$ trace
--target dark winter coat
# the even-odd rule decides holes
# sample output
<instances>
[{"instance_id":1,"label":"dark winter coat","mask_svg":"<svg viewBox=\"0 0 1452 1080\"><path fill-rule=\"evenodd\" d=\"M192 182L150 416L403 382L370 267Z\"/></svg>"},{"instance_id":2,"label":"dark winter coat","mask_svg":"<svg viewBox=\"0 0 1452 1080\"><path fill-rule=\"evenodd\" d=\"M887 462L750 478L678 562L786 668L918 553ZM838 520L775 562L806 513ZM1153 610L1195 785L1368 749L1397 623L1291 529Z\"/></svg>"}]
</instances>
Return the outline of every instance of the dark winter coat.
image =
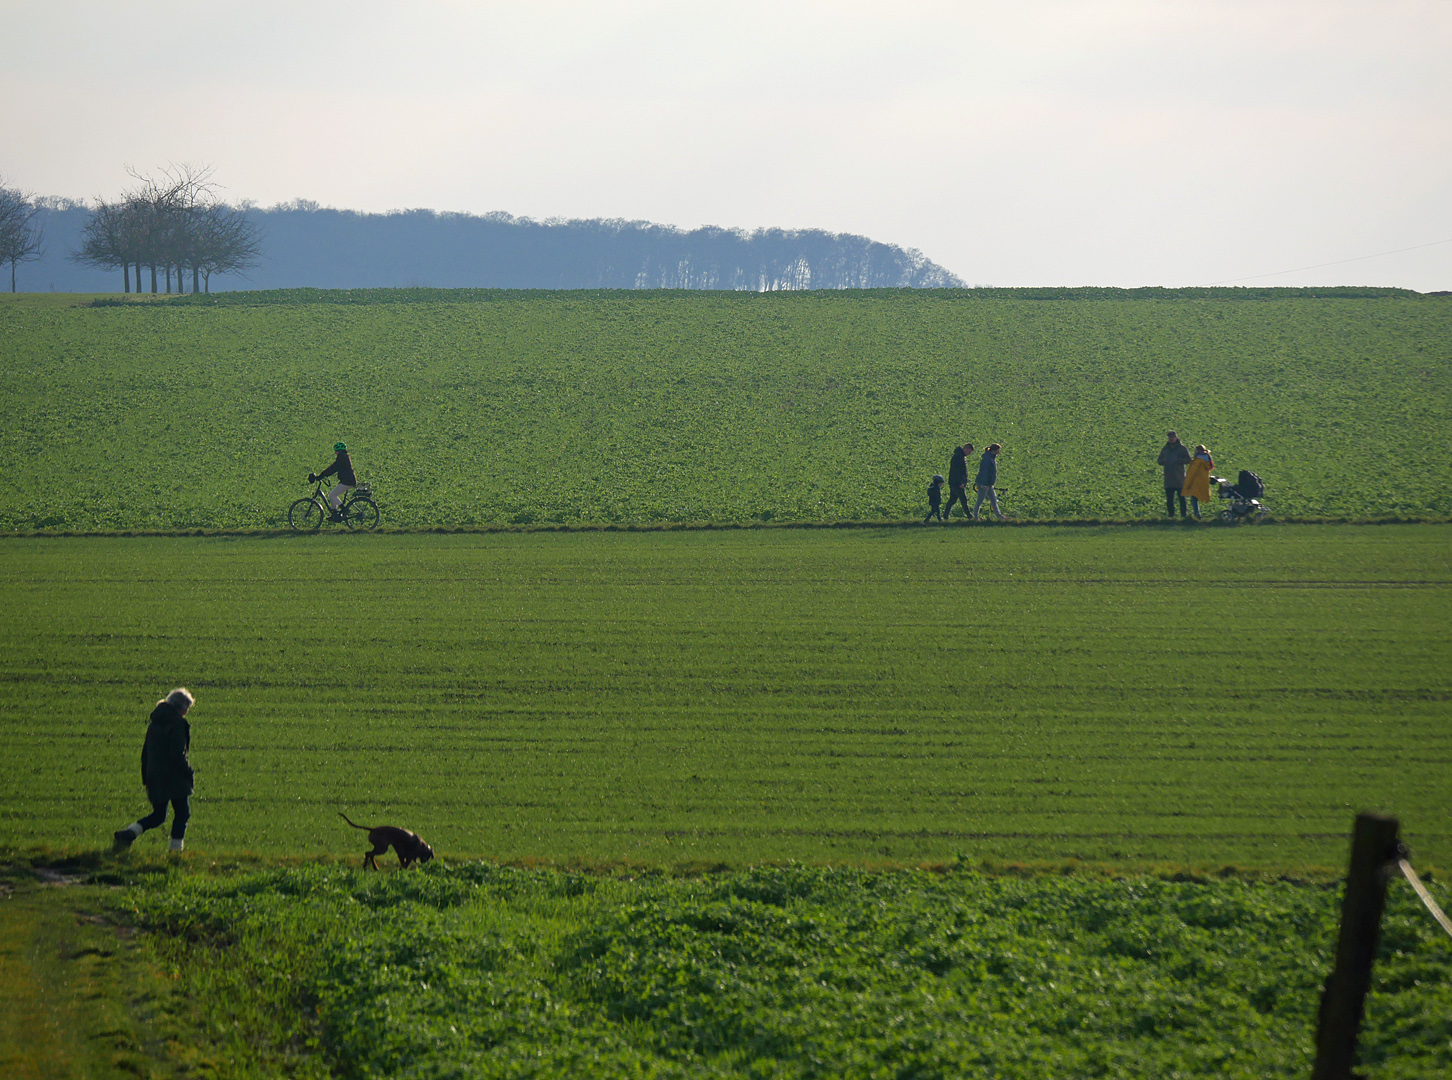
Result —
<instances>
[{"instance_id":1,"label":"dark winter coat","mask_svg":"<svg viewBox=\"0 0 1452 1080\"><path fill-rule=\"evenodd\" d=\"M980 459L980 464L976 480L976 484L980 487L988 487L996 485L997 475L996 452L984 452Z\"/></svg>"},{"instance_id":2,"label":"dark winter coat","mask_svg":"<svg viewBox=\"0 0 1452 1080\"><path fill-rule=\"evenodd\" d=\"M954 450L949 467L947 481L950 488L955 490L966 486L968 477L968 468L966 456L960 446Z\"/></svg>"},{"instance_id":3,"label":"dark winter coat","mask_svg":"<svg viewBox=\"0 0 1452 1080\"><path fill-rule=\"evenodd\" d=\"M330 468L318 475L320 480L336 474L339 482L343 484L356 487L357 481L348 451L339 451L333 464Z\"/></svg>"},{"instance_id":4,"label":"dark winter coat","mask_svg":"<svg viewBox=\"0 0 1452 1080\"><path fill-rule=\"evenodd\" d=\"M930 507L937 508L941 505L942 498L941 485L934 483L929 485L927 492Z\"/></svg>"},{"instance_id":5,"label":"dark winter coat","mask_svg":"<svg viewBox=\"0 0 1452 1080\"><path fill-rule=\"evenodd\" d=\"M1185 483L1186 467L1192 458L1191 453L1182 442L1167 443L1158 456L1158 462L1164 469L1164 486L1167 490L1172 489L1179 492Z\"/></svg>"},{"instance_id":6,"label":"dark winter coat","mask_svg":"<svg viewBox=\"0 0 1452 1080\"><path fill-rule=\"evenodd\" d=\"M152 712L142 752L141 762L143 783L149 792L159 799L192 794L194 773L189 761L190 732L188 722L176 707L163 700Z\"/></svg>"}]
</instances>

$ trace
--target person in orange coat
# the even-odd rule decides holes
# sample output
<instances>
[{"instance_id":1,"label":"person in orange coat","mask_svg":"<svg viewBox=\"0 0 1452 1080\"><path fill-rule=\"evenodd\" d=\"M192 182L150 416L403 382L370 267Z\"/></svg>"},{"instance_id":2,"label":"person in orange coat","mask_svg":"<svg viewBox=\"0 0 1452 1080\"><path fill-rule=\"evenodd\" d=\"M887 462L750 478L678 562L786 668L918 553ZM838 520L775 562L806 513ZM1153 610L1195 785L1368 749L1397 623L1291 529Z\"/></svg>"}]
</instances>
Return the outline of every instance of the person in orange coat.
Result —
<instances>
[{"instance_id":1,"label":"person in orange coat","mask_svg":"<svg viewBox=\"0 0 1452 1080\"><path fill-rule=\"evenodd\" d=\"M1193 512L1197 520L1201 518L1200 502L1210 502L1209 478L1214 466L1213 460L1207 448L1201 444L1196 446L1194 454L1186 469L1186 475L1181 494L1189 497Z\"/></svg>"}]
</instances>

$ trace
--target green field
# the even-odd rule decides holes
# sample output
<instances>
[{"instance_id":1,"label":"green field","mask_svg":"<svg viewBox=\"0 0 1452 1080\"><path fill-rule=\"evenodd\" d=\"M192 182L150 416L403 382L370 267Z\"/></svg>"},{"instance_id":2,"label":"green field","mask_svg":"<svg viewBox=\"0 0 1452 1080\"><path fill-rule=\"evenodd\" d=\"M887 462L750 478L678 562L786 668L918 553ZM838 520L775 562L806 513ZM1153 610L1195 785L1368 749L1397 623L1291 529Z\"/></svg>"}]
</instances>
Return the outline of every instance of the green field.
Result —
<instances>
[{"instance_id":1,"label":"green field","mask_svg":"<svg viewBox=\"0 0 1452 1080\"><path fill-rule=\"evenodd\" d=\"M15 759L0 775L0 1076L11 1077L327 1077L1298 1078L1307 1074L1320 983L1329 968L1348 833L1357 809L1388 810L1445 906L1452 842L1452 523L1373 525L919 527L923 486L956 441L1003 441L1005 504L1019 519L1140 520L1162 512L1156 453L1166 426L1212 446L1222 473L1248 466L1265 476L1277 518L1452 518L1445 450L1452 407L1452 302L1396 292L1254 290L811 294L807 295L394 292L218 296L89 306L69 297L0 297L0 533L226 530L226 535L0 536L0 733ZM1452 944L1396 880L1367 1012L1361 1072L1375 1080L1452 1074ZM151 703L176 684L190 686L197 788L186 854L165 859L160 831L113 858L110 834L145 811L137 761ZM389 533L269 534L339 437L378 491ZM409 873L359 871L364 841L338 813L417 829L441 858ZM676 523L758 523L751 529L674 529Z\"/></svg>"},{"instance_id":2,"label":"green field","mask_svg":"<svg viewBox=\"0 0 1452 1080\"><path fill-rule=\"evenodd\" d=\"M1452 528L1425 526L1279 526L1257 529L1124 528L767 530L302 537L10 539L0 549L0 726L28 764L0 775L0 846L88 851L143 809L136 758L150 705L174 684L192 686L197 795L191 843L200 850L302 855L361 852L360 838L337 819L404 822L453 855L664 864L782 860L899 864L981 858L1284 868L1341 866L1353 811L1374 807L1398 813L1419 860L1451 862Z\"/></svg>"},{"instance_id":3,"label":"green field","mask_svg":"<svg viewBox=\"0 0 1452 1080\"><path fill-rule=\"evenodd\" d=\"M970 868L883 872L791 866L685 876L580 874L446 859L400 874L322 864L261 869L134 856L89 863L90 884L43 885L0 869L0 1070L9 1080L130 1077L591 1077L959 1078L1017 1080L1057 1078L1301 1080L1308 1075L1320 984L1332 961L1339 890L1317 880L1242 880L1190 875L982 874ZM1452 945L1401 881L1392 882L1360 1046L1367 1080L1423 1080L1452 1071Z\"/></svg>"},{"instance_id":4,"label":"green field","mask_svg":"<svg viewBox=\"0 0 1452 1080\"><path fill-rule=\"evenodd\" d=\"M922 517L924 487L959 441L1004 443L1000 482L1008 511L1025 518L1127 519L1163 512L1155 458L1168 426L1211 448L1222 471L1252 468L1269 483L1269 504L1281 518L1452 517L1452 488L1443 455L1452 408L1452 301L1406 294L1300 296L1291 291L1210 290L1154 299L1037 299L1007 290L1001 293L701 294L649 293L461 293L333 294L234 296L216 307L174 302L85 307L76 298L0 297L0 531L275 527L340 437L377 490L390 528L542 523L876 520Z\"/></svg>"},{"instance_id":5,"label":"green field","mask_svg":"<svg viewBox=\"0 0 1452 1080\"><path fill-rule=\"evenodd\" d=\"M1041 877L1026 881L961 874L876 874L787 868L683 881L622 882L473 866L367 882L356 872L288 871L220 881L190 880L139 890L133 901L146 923L180 939L222 941L255 972L273 958L271 986L295 1016L311 1013L337 1067L354 1075L670 1077L1134 1077L1302 1078L1307 1074L1321 979L1330 962L1338 912L1336 891L1302 884ZM1377 988L1370 999L1362 1059L1378 1080L1428 1078L1452 1068L1452 947L1404 886L1393 891ZM220 984L247 1000L246 975L209 971L212 995ZM312 946L290 961L276 959L306 935Z\"/></svg>"}]
</instances>

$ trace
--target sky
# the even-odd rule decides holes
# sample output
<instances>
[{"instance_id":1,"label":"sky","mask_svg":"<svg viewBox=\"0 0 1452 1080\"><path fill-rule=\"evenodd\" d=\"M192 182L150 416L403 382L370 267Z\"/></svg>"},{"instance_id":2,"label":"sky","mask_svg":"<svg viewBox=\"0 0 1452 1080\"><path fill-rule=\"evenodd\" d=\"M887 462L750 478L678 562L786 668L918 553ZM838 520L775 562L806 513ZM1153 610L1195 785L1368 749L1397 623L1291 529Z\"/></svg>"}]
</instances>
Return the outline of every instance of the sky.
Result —
<instances>
[{"instance_id":1,"label":"sky","mask_svg":"<svg viewBox=\"0 0 1452 1080\"><path fill-rule=\"evenodd\" d=\"M126 2L0 0L0 177L43 196L115 197L128 186L127 166L151 173L172 162L212 166L227 199L268 205L299 198L369 212L415 208L553 218L608 217L694 226L822 228L916 248L972 285L1389 285L1429 291L1452 288L1452 0L1179 0L932 2L614 0L608 3L327 0L133 0Z\"/></svg>"}]
</instances>

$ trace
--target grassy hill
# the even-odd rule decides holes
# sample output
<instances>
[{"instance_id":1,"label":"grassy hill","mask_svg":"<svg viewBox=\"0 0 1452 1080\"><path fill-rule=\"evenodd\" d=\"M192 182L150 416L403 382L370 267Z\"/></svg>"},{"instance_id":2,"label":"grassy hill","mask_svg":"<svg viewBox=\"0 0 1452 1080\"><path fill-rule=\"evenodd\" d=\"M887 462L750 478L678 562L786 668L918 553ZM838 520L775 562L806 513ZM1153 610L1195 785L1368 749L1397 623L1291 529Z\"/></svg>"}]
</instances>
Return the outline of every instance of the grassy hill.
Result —
<instances>
[{"instance_id":1,"label":"grassy hill","mask_svg":"<svg viewBox=\"0 0 1452 1080\"><path fill-rule=\"evenodd\" d=\"M1162 512L1156 455L1168 427L1211 447L1222 472L1251 467L1267 480L1272 508L1285 517L1452 516L1452 487L1443 455L1452 408L1452 302L1400 292L1295 290L884 292L785 294L448 292L391 289L369 293L293 292L88 306L76 298L4 297L0 309L0 531L277 527L307 472L328 462L333 441L346 440L393 528L538 523L806 521L921 517L924 485L959 441L1004 443L1000 482L1008 511L1029 518L1140 518Z\"/></svg>"}]
</instances>

